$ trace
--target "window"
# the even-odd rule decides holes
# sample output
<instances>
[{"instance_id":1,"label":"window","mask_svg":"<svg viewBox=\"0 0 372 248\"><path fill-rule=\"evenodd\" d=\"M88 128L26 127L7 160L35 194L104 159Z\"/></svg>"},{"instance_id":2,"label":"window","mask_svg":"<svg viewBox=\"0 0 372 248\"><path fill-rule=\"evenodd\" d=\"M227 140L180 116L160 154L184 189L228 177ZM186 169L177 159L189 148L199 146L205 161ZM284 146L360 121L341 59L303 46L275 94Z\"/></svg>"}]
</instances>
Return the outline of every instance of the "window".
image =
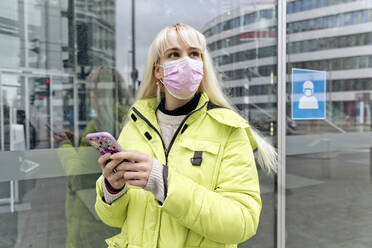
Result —
<instances>
[{"instance_id":1,"label":"window","mask_svg":"<svg viewBox=\"0 0 372 248\"><path fill-rule=\"evenodd\" d=\"M372 68L372 55L370 55L368 61L368 67L371 68Z\"/></svg>"},{"instance_id":2,"label":"window","mask_svg":"<svg viewBox=\"0 0 372 248\"><path fill-rule=\"evenodd\" d=\"M219 23L217 26L217 32L215 33L221 33L222 31L222 23Z\"/></svg>"},{"instance_id":3,"label":"window","mask_svg":"<svg viewBox=\"0 0 372 248\"><path fill-rule=\"evenodd\" d=\"M331 64L332 68L330 69L335 70L341 70L342 64L341 59L333 59Z\"/></svg>"},{"instance_id":4,"label":"window","mask_svg":"<svg viewBox=\"0 0 372 248\"><path fill-rule=\"evenodd\" d=\"M232 38L231 36L230 46L232 46L239 45L240 41L240 37L238 36L233 36Z\"/></svg>"},{"instance_id":5,"label":"window","mask_svg":"<svg viewBox=\"0 0 372 248\"><path fill-rule=\"evenodd\" d=\"M366 68L367 66L367 57L365 56L361 56L359 60L359 68Z\"/></svg>"},{"instance_id":6,"label":"window","mask_svg":"<svg viewBox=\"0 0 372 248\"><path fill-rule=\"evenodd\" d=\"M310 31L315 29L316 27L315 26L316 24L315 19L311 19L309 22L308 26L308 30Z\"/></svg>"},{"instance_id":7,"label":"window","mask_svg":"<svg viewBox=\"0 0 372 248\"><path fill-rule=\"evenodd\" d=\"M309 41L310 40L305 40L304 43L303 52L308 52L310 50Z\"/></svg>"},{"instance_id":8,"label":"window","mask_svg":"<svg viewBox=\"0 0 372 248\"><path fill-rule=\"evenodd\" d=\"M303 10L305 11L311 9L311 8L310 5L311 7L311 2L307 0L305 0L303 4Z\"/></svg>"},{"instance_id":9,"label":"window","mask_svg":"<svg viewBox=\"0 0 372 248\"><path fill-rule=\"evenodd\" d=\"M342 22L341 20L342 16L342 15L339 14L335 16L335 27L340 27Z\"/></svg>"},{"instance_id":10,"label":"window","mask_svg":"<svg viewBox=\"0 0 372 248\"><path fill-rule=\"evenodd\" d=\"M240 27L240 16L235 18L233 20L233 28Z\"/></svg>"},{"instance_id":11,"label":"window","mask_svg":"<svg viewBox=\"0 0 372 248\"><path fill-rule=\"evenodd\" d=\"M243 55L243 60L249 60L250 59L249 52L250 51L246 51L242 53Z\"/></svg>"},{"instance_id":12,"label":"window","mask_svg":"<svg viewBox=\"0 0 372 248\"><path fill-rule=\"evenodd\" d=\"M316 21L317 25L317 29L322 29L323 25L323 19L321 18L317 18Z\"/></svg>"},{"instance_id":13,"label":"window","mask_svg":"<svg viewBox=\"0 0 372 248\"><path fill-rule=\"evenodd\" d=\"M302 9L302 5L301 7L302 3L302 0L296 0L295 5L295 12L300 12Z\"/></svg>"},{"instance_id":14,"label":"window","mask_svg":"<svg viewBox=\"0 0 372 248\"><path fill-rule=\"evenodd\" d=\"M318 8L318 0L312 0L311 7L312 8Z\"/></svg>"},{"instance_id":15,"label":"window","mask_svg":"<svg viewBox=\"0 0 372 248\"><path fill-rule=\"evenodd\" d=\"M299 32L299 24L300 23L296 22L294 23L293 24L293 32L295 33Z\"/></svg>"},{"instance_id":16,"label":"window","mask_svg":"<svg viewBox=\"0 0 372 248\"><path fill-rule=\"evenodd\" d=\"M320 5L319 7L324 7L328 5L328 4L327 0L320 0L319 6Z\"/></svg>"},{"instance_id":17,"label":"window","mask_svg":"<svg viewBox=\"0 0 372 248\"><path fill-rule=\"evenodd\" d=\"M219 40L217 42L217 49L221 49L222 47L222 42L223 41Z\"/></svg>"},{"instance_id":18,"label":"window","mask_svg":"<svg viewBox=\"0 0 372 248\"><path fill-rule=\"evenodd\" d=\"M226 48L228 45L228 40L224 39L222 41L222 48Z\"/></svg>"},{"instance_id":19,"label":"window","mask_svg":"<svg viewBox=\"0 0 372 248\"><path fill-rule=\"evenodd\" d=\"M316 51L318 46L318 40L312 40L310 47L311 45L311 51Z\"/></svg>"},{"instance_id":20,"label":"window","mask_svg":"<svg viewBox=\"0 0 372 248\"><path fill-rule=\"evenodd\" d=\"M305 29L304 22L302 21L300 22L298 22L298 32L302 32L307 31Z\"/></svg>"},{"instance_id":21,"label":"window","mask_svg":"<svg viewBox=\"0 0 372 248\"><path fill-rule=\"evenodd\" d=\"M361 23L365 23L368 22L368 10L363 10L361 14L362 18L361 16Z\"/></svg>"},{"instance_id":22,"label":"window","mask_svg":"<svg viewBox=\"0 0 372 248\"><path fill-rule=\"evenodd\" d=\"M299 42L295 42L293 45L294 54L295 53L299 53L300 51Z\"/></svg>"},{"instance_id":23,"label":"window","mask_svg":"<svg viewBox=\"0 0 372 248\"><path fill-rule=\"evenodd\" d=\"M351 23L351 16L352 18L351 13L345 13L344 16L344 26L350 25Z\"/></svg>"},{"instance_id":24,"label":"window","mask_svg":"<svg viewBox=\"0 0 372 248\"><path fill-rule=\"evenodd\" d=\"M356 69L359 68L359 63L358 63L360 59L360 57L352 57L351 61L352 69Z\"/></svg>"},{"instance_id":25,"label":"window","mask_svg":"<svg viewBox=\"0 0 372 248\"><path fill-rule=\"evenodd\" d=\"M290 14L294 12L293 10L294 6L294 2L289 2L287 8L287 13Z\"/></svg>"},{"instance_id":26,"label":"window","mask_svg":"<svg viewBox=\"0 0 372 248\"><path fill-rule=\"evenodd\" d=\"M359 12L357 11L355 12L353 12L352 15L352 24L358 24L359 22Z\"/></svg>"},{"instance_id":27,"label":"window","mask_svg":"<svg viewBox=\"0 0 372 248\"><path fill-rule=\"evenodd\" d=\"M204 34L207 38L208 37L212 35L211 29L209 29L205 31Z\"/></svg>"},{"instance_id":28,"label":"window","mask_svg":"<svg viewBox=\"0 0 372 248\"><path fill-rule=\"evenodd\" d=\"M274 15L273 16L274 12L274 9L268 9L266 12L266 18L269 19L273 19Z\"/></svg>"},{"instance_id":29,"label":"window","mask_svg":"<svg viewBox=\"0 0 372 248\"><path fill-rule=\"evenodd\" d=\"M347 69L352 69L353 67L352 62L353 64L352 57L347 57L349 58L344 58L343 65L343 69L349 70Z\"/></svg>"},{"instance_id":30,"label":"window","mask_svg":"<svg viewBox=\"0 0 372 248\"><path fill-rule=\"evenodd\" d=\"M288 24L287 25L287 33L289 34L293 32L292 27L294 26L290 23Z\"/></svg>"},{"instance_id":31,"label":"window","mask_svg":"<svg viewBox=\"0 0 372 248\"><path fill-rule=\"evenodd\" d=\"M227 20L229 21L225 21L223 24L223 28L224 32L226 30L228 30L232 28L231 25L232 27L231 23L232 25L232 20Z\"/></svg>"},{"instance_id":32,"label":"window","mask_svg":"<svg viewBox=\"0 0 372 248\"><path fill-rule=\"evenodd\" d=\"M368 79L363 79L361 80L362 82L364 91L365 90L372 90L372 85L369 81Z\"/></svg>"},{"instance_id":33,"label":"window","mask_svg":"<svg viewBox=\"0 0 372 248\"><path fill-rule=\"evenodd\" d=\"M357 43L357 36L355 35L350 35L352 36L348 36L348 39L349 41L347 46L350 47L351 45L351 47L356 45Z\"/></svg>"},{"instance_id":34,"label":"window","mask_svg":"<svg viewBox=\"0 0 372 248\"><path fill-rule=\"evenodd\" d=\"M218 33L217 30L217 26L213 26L215 27L212 27L211 31L211 35L214 35Z\"/></svg>"},{"instance_id":35,"label":"window","mask_svg":"<svg viewBox=\"0 0 372 248\"><path fill-rule=\"evenodd\" d=\"M332 15L330 18L330 28L338 27L337 26L337 15Z\"/></svg>"},{"instance_id":36,"label":"window","mask_svg":"<svg viewBox=\"0 0 372 248\"><path fill-rule=\"evenodd\" d=\"M245 15L244 18L244 23L245 25L250 24L255 22L256 18L256 12L252 13L250 13Z\"/></svg>"},{"instance_id":37,"label":"window","mask_svg":"<svg viewBox=\"0 0 372 248\"><path fill-rule=\"evenodd\" d=\"M326 16L328 17L324 17L324 18L325 26L324 24L325 28L330 28L331 26L331 16Z\"/></svg>"}]
</instances>

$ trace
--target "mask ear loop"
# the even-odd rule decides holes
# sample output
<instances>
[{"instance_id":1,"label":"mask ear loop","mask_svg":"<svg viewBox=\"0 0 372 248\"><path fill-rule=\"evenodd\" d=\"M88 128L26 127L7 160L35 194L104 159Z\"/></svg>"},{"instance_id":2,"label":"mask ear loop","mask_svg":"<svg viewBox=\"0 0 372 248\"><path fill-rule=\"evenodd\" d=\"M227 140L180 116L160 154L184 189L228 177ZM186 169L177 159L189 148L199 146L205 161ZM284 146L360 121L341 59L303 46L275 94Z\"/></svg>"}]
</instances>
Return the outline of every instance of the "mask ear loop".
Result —
<instances>
[{"instance_id":1,"label":"mask ear loop","mask_svg":"<svg viewBox=\"0 0 372 248\"><path fill-rule=\"evenodd\" d=\"M157 103L159 104L161 100L160 87L160 83L159 82L160 80L156 82L157 88Z\"/></svg>"},{"instance_id":2,"label":"mask ear loop","mask_svg":"<svg viewBox=\"0 0 372 248\"><path fill-rule=\"evenodd\" d=\"M157 88L157 95L156 93L157 99L157 103L160 104L161 100L161 92L160 88L162 87L161 84L163 85L163 82L160 78L159 81L156 82ZM163 67L163 65L159 64L156 65Z\"/></svg>"}]
</instances>

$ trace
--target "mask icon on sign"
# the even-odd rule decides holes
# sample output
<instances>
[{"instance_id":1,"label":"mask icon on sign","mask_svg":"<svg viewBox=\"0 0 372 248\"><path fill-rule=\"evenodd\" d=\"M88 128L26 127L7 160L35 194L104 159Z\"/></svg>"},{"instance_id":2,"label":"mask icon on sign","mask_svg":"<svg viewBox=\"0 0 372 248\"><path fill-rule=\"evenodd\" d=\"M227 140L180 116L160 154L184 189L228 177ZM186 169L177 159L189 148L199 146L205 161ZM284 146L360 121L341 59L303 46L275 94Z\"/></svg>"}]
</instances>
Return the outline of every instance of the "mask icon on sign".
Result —
<instances>
[{"instance_id":1,"label":"mask icon on sign","mask_svg":"<svg viewBox=\"0 0 372 248\"><path fill-rule=\"evenodd\" d=\"M303 85L303 91L304 95L302 95L299 101L299 109L317 109L319 108L318 101L314 95L314 86L313 82L309 81L305 81Z\"/></svg>"}]
</instances>

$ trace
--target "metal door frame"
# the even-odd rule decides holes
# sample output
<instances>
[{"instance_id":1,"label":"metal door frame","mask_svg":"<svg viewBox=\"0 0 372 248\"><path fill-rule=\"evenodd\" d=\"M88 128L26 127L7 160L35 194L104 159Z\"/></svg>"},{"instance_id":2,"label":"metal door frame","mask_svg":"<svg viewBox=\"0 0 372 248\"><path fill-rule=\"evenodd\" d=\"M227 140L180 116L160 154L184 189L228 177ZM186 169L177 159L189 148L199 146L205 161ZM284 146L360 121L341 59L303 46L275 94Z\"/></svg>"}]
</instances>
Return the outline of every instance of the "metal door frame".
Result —
<instances>
[{"instance_id":1,"label":"metal door frame","mask_svg":"<svg viewBox=\"0 0 372 248\"><path fill-rule=\"evenodd\" d=\"M285 223L286 215L286 175L286 104L286 34L286 14L287 0L277 0L278 10L278 32L277 63L277 74L278 81L277 85L278 89L278 105L277 112L278 114L277 119L278 127L277 125L278 149L278 162L277 185L277 237L276 244L277 248L285 248L286 244L286 221Z\"/></svg>"}]
</instances>

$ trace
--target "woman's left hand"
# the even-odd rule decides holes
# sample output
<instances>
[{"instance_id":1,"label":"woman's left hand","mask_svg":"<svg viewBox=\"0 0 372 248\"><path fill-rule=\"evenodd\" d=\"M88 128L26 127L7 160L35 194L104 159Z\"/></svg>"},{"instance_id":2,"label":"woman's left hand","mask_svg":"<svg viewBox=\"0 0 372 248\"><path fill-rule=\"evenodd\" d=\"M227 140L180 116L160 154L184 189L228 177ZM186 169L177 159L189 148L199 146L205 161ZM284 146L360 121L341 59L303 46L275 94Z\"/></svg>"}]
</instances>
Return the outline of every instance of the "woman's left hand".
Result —
<instances>
[{"instance_id":1,"label":"woman's left hand","mask_svg":"<svg viewBox=\"0 0 372 248\"><path fill-rule=\"evenodd\" d=\"M119 163L115 169L118 171L124 171L124 182L134 186L138 186L144 188L148 181L152 168L153 158L146 154L136 150L125 150L124 152L120 152L113 154L110 158L117 161Z\"/></svg>"}]
</instances>

